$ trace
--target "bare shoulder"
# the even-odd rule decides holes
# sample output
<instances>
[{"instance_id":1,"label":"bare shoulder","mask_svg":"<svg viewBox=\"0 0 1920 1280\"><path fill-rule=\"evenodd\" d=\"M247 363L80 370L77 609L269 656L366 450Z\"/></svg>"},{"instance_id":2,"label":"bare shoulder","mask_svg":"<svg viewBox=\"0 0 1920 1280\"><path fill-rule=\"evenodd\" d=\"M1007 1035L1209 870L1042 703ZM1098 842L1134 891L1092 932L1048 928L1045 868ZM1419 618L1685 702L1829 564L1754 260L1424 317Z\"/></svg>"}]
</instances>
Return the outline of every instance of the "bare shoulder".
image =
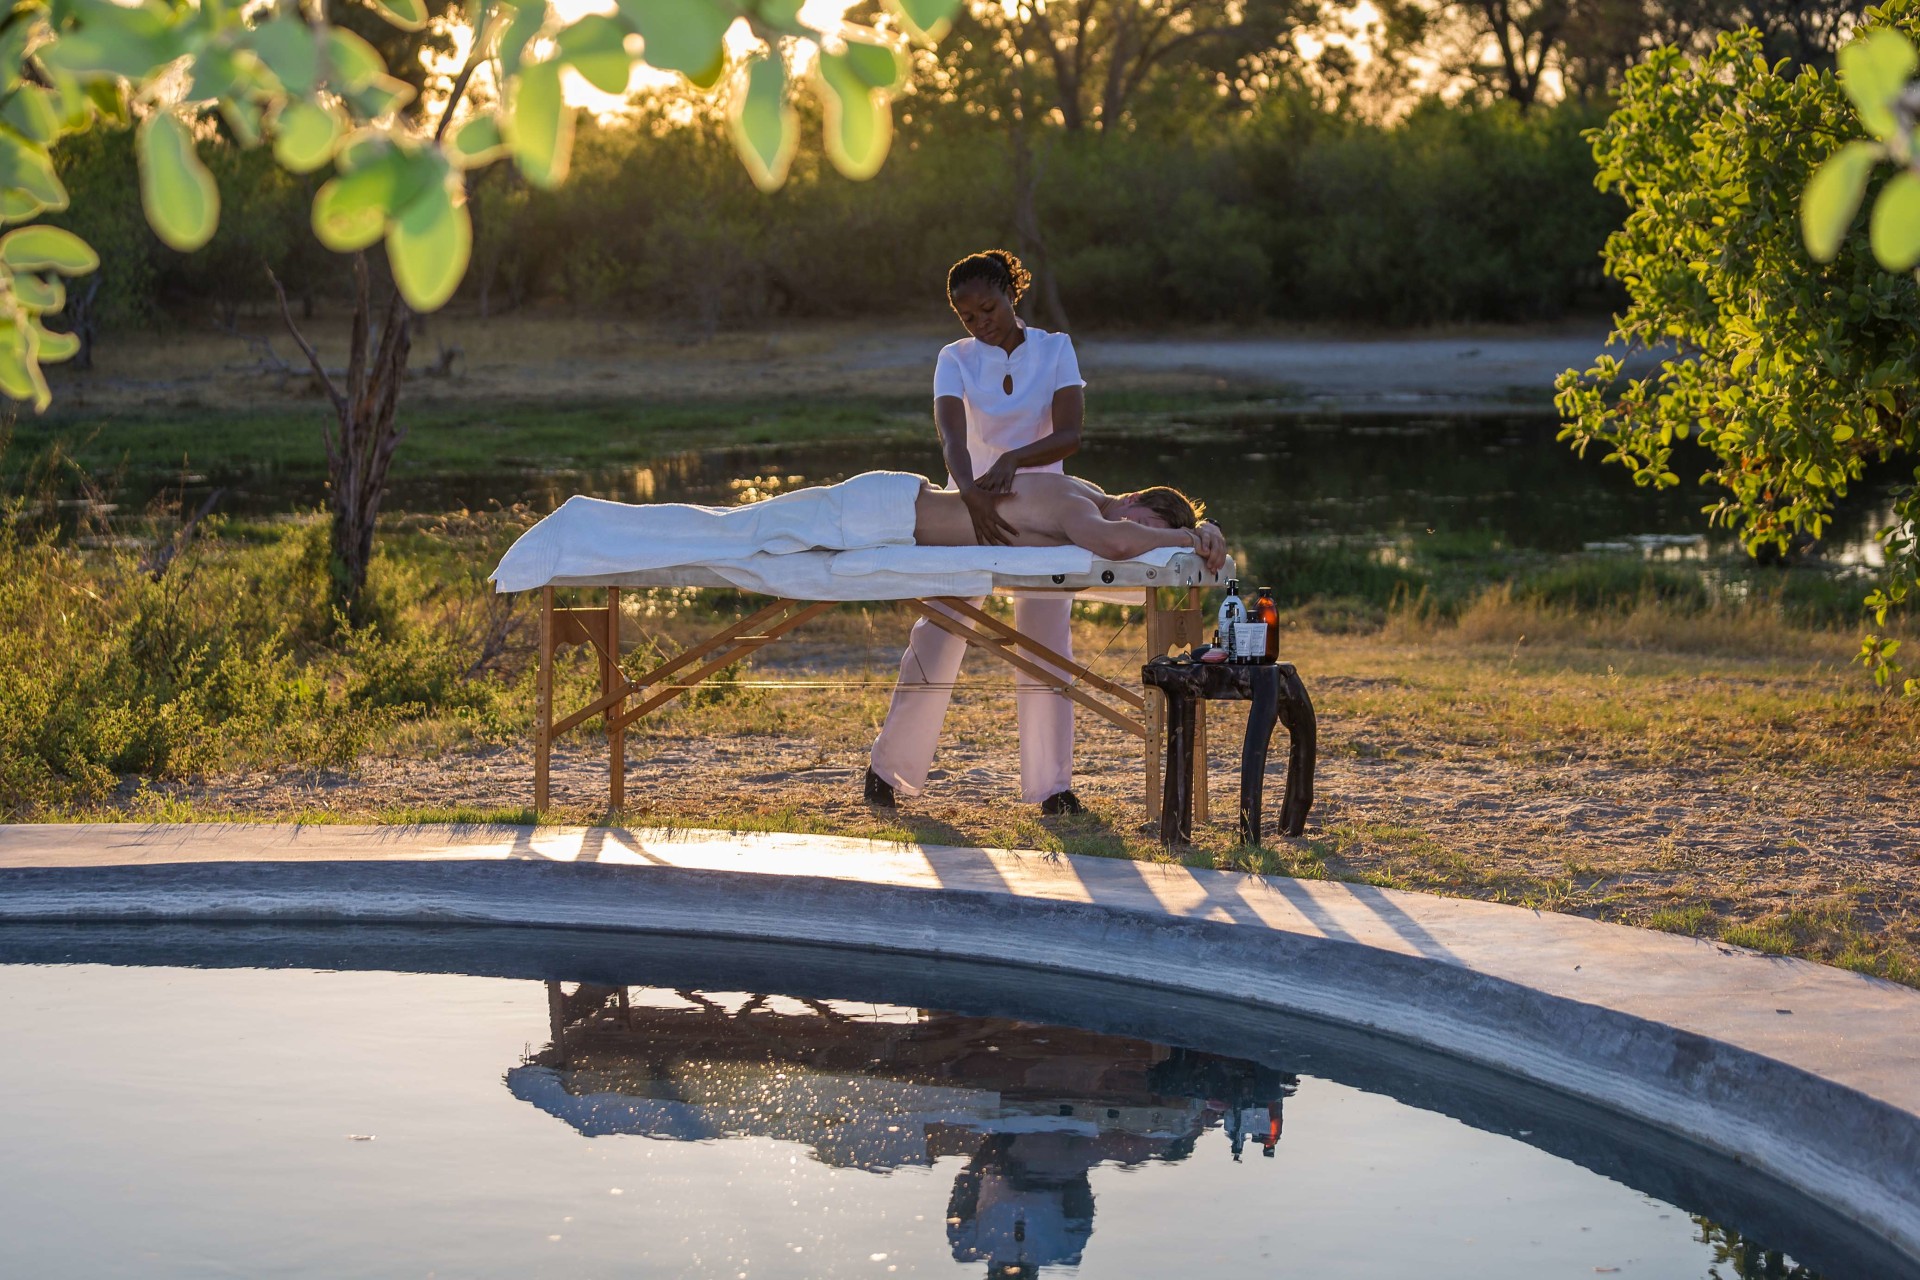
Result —
<instances>
[{"instance_id":1,"label":"bare shoulder","mask_svg":"<svg viewBox=\"0 0 1920 1280\"><path fill-rule=\"evenodd\" d=\"M1075 498L1091 499L1104 496L1104 491L1090 482L1060 473L1048 472L1023 472L1016 476L1014 483L1015 491L1021 495L1052 500Z\"/></svg>"}]
</instances>

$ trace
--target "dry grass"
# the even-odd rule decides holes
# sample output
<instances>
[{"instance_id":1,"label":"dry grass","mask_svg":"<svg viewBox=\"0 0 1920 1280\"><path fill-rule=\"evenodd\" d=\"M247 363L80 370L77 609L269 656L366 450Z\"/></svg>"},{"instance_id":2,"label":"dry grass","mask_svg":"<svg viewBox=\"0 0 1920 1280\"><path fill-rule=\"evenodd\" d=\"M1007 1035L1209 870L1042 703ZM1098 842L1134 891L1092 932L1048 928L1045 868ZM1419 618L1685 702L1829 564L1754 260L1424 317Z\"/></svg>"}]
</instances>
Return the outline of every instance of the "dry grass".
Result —
<instances>
[{"instance_id":1,"label":"dry grass","mask_svg":"<svg viewBox=\"0 0 1920 1280\"><path fill-rule=\"evenodd\" d=\"M1647 606L1623 617L1580 620L1488 599L1455 626L1404 617L1373 637L1290 631L1286 650L1315 696L1322 733L1317 805L1305 838L1239 848L1229 822L1243 709L1216 707L1212 780L1217 812L1182 858L1195 865L1347 880L1497 900L1707 936L1920 984L1920 703L1885 697L1846 659L1852 638L1727 614L1706 622ZM1144 814L1137 745L1091 715L1081 715L1077 786L1089 814L1052 820L1019 803L1010 681L976 657L963 672L929 793L888 814L863 805L858 786L909 618L883 605L834 613L814 624L804 644L767 651L757 665L644 723L630 738L629 822L680 826L787 830L1162 860ZM363 760L356 772L247 774L122 798L118 816L416 820L458 803L466 816L524 814L531 769L524 742L476 743L454 722L424 722ZM556 764L554 821L604 821L604 749L590 731L565 743ZM707 619L665 594L626 619L630 644L669 653L699 634ZM1075 645L1108 675L1131 680L1138 638L1083 618ZM571 672L566 696L584 702L591 674Z\"/></svg>"}]
</instances>

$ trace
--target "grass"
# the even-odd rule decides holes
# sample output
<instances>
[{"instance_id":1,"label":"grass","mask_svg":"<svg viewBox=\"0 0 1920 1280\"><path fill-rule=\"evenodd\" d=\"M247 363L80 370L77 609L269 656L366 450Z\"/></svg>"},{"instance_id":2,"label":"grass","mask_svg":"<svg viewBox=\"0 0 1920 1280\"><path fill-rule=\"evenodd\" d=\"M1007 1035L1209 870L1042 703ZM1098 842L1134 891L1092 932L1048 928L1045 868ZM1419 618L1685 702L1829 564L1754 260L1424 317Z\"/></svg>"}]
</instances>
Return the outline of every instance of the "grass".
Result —
<instances>
[{"instance_id":1,"label":"grass","mask_svg":"<svg viewBox=\"0 0 1920 1280\"><path fill-rule=\"evenodd\" d=\"M1483 536L1449 534L1394 543L1251 538L1235 549L1251 576L1281 584L1287 654L1306 676L1322 718L1320 801L1306 839L1239 847L1220 802L1185 864L1471 896L1630 923L1828 962L1920 986L1920 839L1901 845L1897 815L1920 811L1920 703L1882 696L1848 659L1857 646L1859 585L1842 574L1624 556L1517 552ZM346 629L320 607L325 537L315 516L216 519L158 580L142 565L143 549L176 533L166 515L122 513L108 530L61 526L23 499L0 528L0 717L21 730L0 740L0 808L13 820L525 823L533 692L530 613L502 609L481 580L525 513L392 513L382 526L372 626ZM1003 800L1014 741L1004 681L970 684L957 693L941 761L951 778L892 815L852 799L909 619L897 608L853 605L813 623L805 650L775 650L634 728L631 810L610 816L595 799L591 741L561 761L574 785L542 820L803 832L1166 861L1144 820L1132 743L1082 716L1085 817L1053 820ZM923 367L842 385L811 368L830 333L737 335L681 350L592 322L478 327L437 320L420 350L463 344L473 372L410 387L402 465L414 472L639 465L684 447L925 432ZM162 474L230 466L270 476L318 474L320 404L301 379L242 370L186 378L240 352L235 339L192 336L104 352L96 380L61 388L56 415L19 424L11 459L75 441L70 469ZM1103 430L1162 432L1270 411L1251 391L1102 387ZM630 660L677 651L739 601L667 590L628 596ZM1091 608L1076 644L1125 681L1135 636L1107 650L1120 611ZM584 701L594 676L583 663L562 669L561 700ZM536 340L566 353L537 359L517 349ZM105 532L136 538L125 546L73 537ZM1231 796L1225 761L1216 761L1216 796ZM817 686L774 691L763 683L796 678ZM1229 710L1214 741L1238 734Z\"/></svg>"}]
</instances>

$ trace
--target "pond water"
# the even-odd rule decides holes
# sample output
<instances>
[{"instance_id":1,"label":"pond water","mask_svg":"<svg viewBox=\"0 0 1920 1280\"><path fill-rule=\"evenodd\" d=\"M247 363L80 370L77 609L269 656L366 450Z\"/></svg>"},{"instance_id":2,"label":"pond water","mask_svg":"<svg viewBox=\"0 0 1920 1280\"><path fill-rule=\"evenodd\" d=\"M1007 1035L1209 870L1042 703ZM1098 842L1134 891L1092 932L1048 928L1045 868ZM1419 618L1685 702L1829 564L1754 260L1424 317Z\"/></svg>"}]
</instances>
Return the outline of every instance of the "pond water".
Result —
<instances>
[{"instance_id":1,"label":"pond water","mask_svg":"<svg viewBox=\"0 0 1920 1280\"><path fill-rule=\"evenodd\" d=\"M994 967L799 948L516 931L148 926L0 930L0 1134L0 1272L25 1276L1154 1276L1245 1274L1344 1277L1872 1277L1902 1266L1805 1201L1665 1135L1493 1074L1339 1028L1134 988Z\"/></svg>"},{"instance_id":2,"label":"pond water","mask_svg":"<svg viewBox=\"0 0 1920 1280\"><path fill-rule=\"evenodd\" d=\"M1206 502L1235 537L1388 539L1430 533L1488 539L1504 549L1567 552L1593 547L1695 555L1738 546L1725 530L1709 530L1701 510L1713 497L1690 482L1705 468L1699 458L1675 466L1688 483L1664 492L1635 487L1622 469L1575 457L1554 438L1557 425L1536 415L1469 417L1319 417L1291 415L1172 427L1160 435L1092 435L1072 469L1113 491L1171 482ZM748 446L683 453L629 468L586 470L511 468L480 474L397 473L388 506L395 510L438 511L525 502L543 514L576 492L626 501L687 501L724 504L878 468L945 474L931 428L925 440L890 437L834 443ZM1879 552L1872 535L1887 523L1891 474L1877 475L1841 505L1826 541L1828 558L1843 563L1873 562ZM227 486L223 508L257 513L317 506L325 499L319 479L239 474L194 480L184 496L191 507L214 481ZM150 496L135 485L129 507Z\"/></svg>"}]
</instances>

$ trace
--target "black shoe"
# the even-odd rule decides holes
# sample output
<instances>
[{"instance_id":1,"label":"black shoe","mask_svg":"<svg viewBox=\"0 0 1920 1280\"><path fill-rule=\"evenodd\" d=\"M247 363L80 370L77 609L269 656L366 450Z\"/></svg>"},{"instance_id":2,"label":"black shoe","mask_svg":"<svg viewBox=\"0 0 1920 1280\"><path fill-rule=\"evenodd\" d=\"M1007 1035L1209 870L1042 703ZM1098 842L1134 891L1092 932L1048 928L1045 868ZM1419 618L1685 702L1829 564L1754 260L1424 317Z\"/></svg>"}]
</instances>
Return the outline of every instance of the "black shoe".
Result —
<instances>
[{"instance_id":1,"label":"black shoe","mask_svg":"<svg viewBox=\"0 0 1920 1280\"><path fill-rule=\"evenodd\" d=\"M864 798L867 803L877 807L891 809L896 808L897 804L894 787L882 778L870 767L866 773L864 784Z\"/></svg>"},{"instance_id":2,"label":"black shoe","mask_svg":"<svg viewBox=\"0 0 1920 1280\"><path fill-rule=\"evenodd\" d=\"M1084 812L1084 807L1071 790L1064 790L1042 801L1041 810L1044 816L1056 816L1077 815Z\"/></svg>"}]
</instances>

